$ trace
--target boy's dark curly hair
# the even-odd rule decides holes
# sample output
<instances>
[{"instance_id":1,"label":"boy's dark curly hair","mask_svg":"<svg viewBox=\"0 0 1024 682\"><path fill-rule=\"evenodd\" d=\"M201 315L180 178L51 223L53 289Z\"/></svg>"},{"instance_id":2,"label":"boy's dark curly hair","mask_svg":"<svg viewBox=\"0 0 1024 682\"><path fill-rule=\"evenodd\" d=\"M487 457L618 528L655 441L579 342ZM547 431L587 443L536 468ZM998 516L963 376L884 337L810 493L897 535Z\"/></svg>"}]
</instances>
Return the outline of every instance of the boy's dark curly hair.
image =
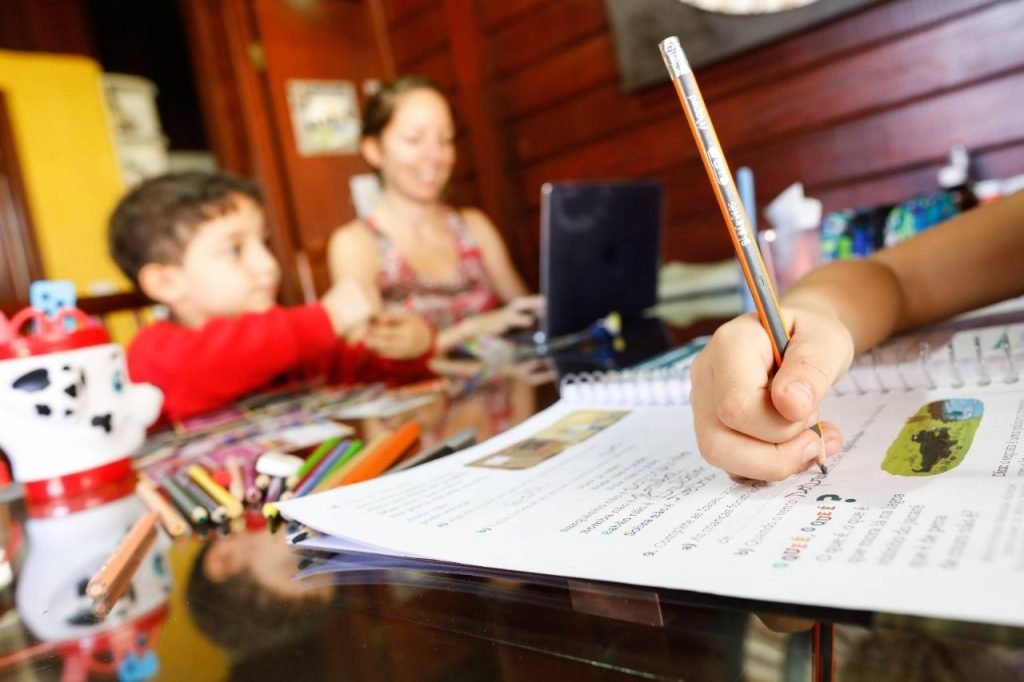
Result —
<instances>
[{"instance_id":1,"label":"boy's dark curly hair","mask_svg":"<svg viewBox=\"0 0 1024 682\"><path fill-rule=\"evenodd\" d=\"M138 276L143 266L149 263L179 263L185 247L200 225L208 221L228 214L237 209L236 196L244 196L261 205L261 197L256 184L219 172L190 171L161 175L144 181L126 194L115 208L109 221L108 241L111 257L137 288Z\"/></svg>"}]
</instances>

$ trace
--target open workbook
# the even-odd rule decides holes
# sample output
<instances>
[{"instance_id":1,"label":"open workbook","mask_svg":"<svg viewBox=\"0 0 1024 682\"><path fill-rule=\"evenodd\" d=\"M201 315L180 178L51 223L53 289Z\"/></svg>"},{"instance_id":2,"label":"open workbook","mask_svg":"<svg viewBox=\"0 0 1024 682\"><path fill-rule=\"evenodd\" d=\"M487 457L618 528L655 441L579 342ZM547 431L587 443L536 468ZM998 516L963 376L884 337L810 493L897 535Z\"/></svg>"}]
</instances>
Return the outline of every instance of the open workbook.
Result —
<instances>
[{"instance_id":1,"label":"open workbook","mask_svg":"<svg viewBox=\"0 0 1024 682\"><path fill-rule=\"evenodd\" d=\"M689 409L685 404L611 405L600 391L563 400L506 433L443 460L369 482L281 504L282 514L320 532L301 543L307 547L425 559L513 571L685 590L761 600L1024 626L1024 593L1016 587L1024 577L1024 461L1019 438L1024 419L1024 382L1017 379L1015 348L1024 349L1024 324L1000 324L986 329L938 329L931 337L903 338L862 358L822 405L822 417L839 425L847 441L843 451L829 460L830 474L809 471L777 484L741 484L706 464L697 451Z\"/></svg>"}]
</instances>

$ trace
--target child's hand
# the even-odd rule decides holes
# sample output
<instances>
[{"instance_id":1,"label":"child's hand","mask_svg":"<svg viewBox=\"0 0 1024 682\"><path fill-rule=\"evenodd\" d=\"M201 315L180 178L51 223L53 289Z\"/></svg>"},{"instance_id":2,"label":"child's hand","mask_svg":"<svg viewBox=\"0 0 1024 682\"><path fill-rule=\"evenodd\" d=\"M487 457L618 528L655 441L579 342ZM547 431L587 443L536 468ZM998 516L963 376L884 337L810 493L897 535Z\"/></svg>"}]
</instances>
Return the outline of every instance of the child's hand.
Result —
<instances>
[{"instance_id":1,"label":"child's hand","mask_svg":"<svg viewBox=\"0 0 1024 682\"><path fill-rule=\"evenodd\" d=\"M782 365L773 377L774 361L769 337L753 313L739 317L718 328L710 343L693 362L691 397L698 448L709 463L739 477L770 481L782 480L814 463L820 449L820 438L809 428L818 422L818 404L829 387L850 365L853 355L853 341L847 328L833 318L807 310L791 309L783 311L784 319L791 324L792 334ZM842 447L842 438L834 424L823 424L827 452L832 455Z\"/></svg>"},{"instance_id":2,"label":"child's hand","mask_svg":"<svg viewBox=\"0 0 1024 682\"><path fill-rule=\"evenodd\" d=\"M326 311L337 336L344 337L351 335L355 330L368 323L370 319L379 312L382 306L379 293L375 288L367 286L352 278L340 278L321 299L321 304Z\"/></svg>"},{"instance_id":3,"label":"child's hand","mask_svg":"<svg viewBox=\"0 0 1024 682\"><path fill-rule=\"evenodd\" d=\"M403 360L421 357L430 349L434 339L433 327L422 317L411 313L389 312L376 316L369 326L365 339L366 346L384 358Z\"/></svg>"}]
</instances>

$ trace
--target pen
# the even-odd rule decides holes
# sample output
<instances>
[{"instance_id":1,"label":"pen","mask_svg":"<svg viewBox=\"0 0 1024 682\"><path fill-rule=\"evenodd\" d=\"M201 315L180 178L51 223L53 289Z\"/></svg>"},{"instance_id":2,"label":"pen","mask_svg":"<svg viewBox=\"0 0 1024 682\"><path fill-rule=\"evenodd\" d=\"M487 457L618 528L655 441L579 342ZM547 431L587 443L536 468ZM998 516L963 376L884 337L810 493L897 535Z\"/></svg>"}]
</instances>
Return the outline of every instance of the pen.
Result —
<instances>
[{"instance_id":1,"label":"pen","mask_svg":"<svg viewBox=\"0 0 1024 682\"><path fill-rule=\"evenodd\" d=\"M748 219L693 73L677 37L673 36L662 41L659 46L664 62L672 80L724 218L730 229L730 236L756 307L760 321L770 338L776 367L780 366L789 338L776 296L755 239L751 233ZM821 473L827 473L821 423L810 427L819 437L821 445L817 461Z\"/></svg>"}]
</instances>

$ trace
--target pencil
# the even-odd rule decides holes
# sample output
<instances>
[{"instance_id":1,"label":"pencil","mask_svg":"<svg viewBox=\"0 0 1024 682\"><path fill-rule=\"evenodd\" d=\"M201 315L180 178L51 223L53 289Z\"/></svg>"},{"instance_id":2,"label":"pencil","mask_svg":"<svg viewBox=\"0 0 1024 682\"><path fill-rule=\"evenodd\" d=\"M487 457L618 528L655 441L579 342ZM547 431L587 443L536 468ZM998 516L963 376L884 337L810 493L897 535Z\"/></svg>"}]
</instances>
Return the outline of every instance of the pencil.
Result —
<instances>
[{"instance_id":1,"label":"pencil","mask_svg":"<svg viewBox=\"0 0 1024 682\"><path fill-rule=\"evenodd\" d=\"M355 462L364 457L371 457L372 453L385 443L390 437L391 433L382 433L348 457L324 477L314 490L314 492L322 492L339 486L346 475Z\"/></svg>"},{"instance_id":2,"label":"pencil","mask_svg":"<svg viewBox=\"0 0 1024 682\"><path fill-rule=\"evenodd\" d=\"M789 340L789 335L773 288L755 239L751 235L747 216L693 73L677 37L673 36L662 41L659 46L664 62L672 80L726 223L730 228L730 236L761 322L770 338L776 367L780 366ZM822 427L820 423L811 427L821 440L817 464L822 473L827 473Z\"/></svg>"},{"instance_id":3,"label":"pencil","mask_svg":"<svg viewBox=\"0 0 1024 682\"><path fill-rule=\"evenodd\" d=\"M343 457L350 447L350 441L346 439L338 442L336 446L313 467L298 481L281 495L280 500L284 501L291 498L304 496L321 480L326 472L332 468Z\"/></svg>"},{"instance_id":4,"label":"pencil","mask_svg":"<svg viewBox=\"0 0 1024 682\"><path fill-rule=\"evenodd\" d=\"M194 499L169 475L163 475L159 481L160 485L168 494L171 499L181 512L188 517L191 522L198 525L205 523L209 520L209 512L201 503Z\"/></svg>"},{"instance_id":5,"label":"pencil","mask_svg":"<svg viewBox=\"0 0 1024 682\"><path fill-rule=\"evenodd\" d=\"M187 472L190 478L194 481L221 506L225 509L229 519L238 518L244 511L241 501L217 483L204 468L196 463L187 467Z\"/></svg>"},{"instance_id":6,"label":"pencil","mask_svg":"<svg viewBox=\"0 0 1024 682\"><path fill-rule=\"evenodd\" d=\"M155 538L158 515L154 512L148 512L135 522L107 560L86 585L86 596L98 600L108 593L118 580L127 574L129 579L140 562L143 555Z\"/></svg>"},{"instance_id":7,"label":"pencil","mask_svg":"<svg viewBox=\"0 0 1024 682\"><path fill-rule=\"evenodd\" d=\"M362 448L362 443L359 439L349 442L343 449L340 445L338 451L327 458L319 466L294 493L294 497L301 497L315 491L321 482L343 466L345 462L351 460Z\"/></svg>"},{"instance_id":8,"label":"pencil","mask_svg":"<svg viewBox=\"0 0 1024 682\"><path fill-rule=\"evenodd\" d=\"M262 491L256 484L256 476L253 460L245 460L242 464L242 470L244 479L245 497L246 501L252 504L257 504L260 500L262 496Z\"/></svg>"},{"instance_id":9,"label":"pencil","mask_svg":"<svg viewBox=\"0 0 1024 682\"><path fill-rule=\"evenodd\" d=\"M320 444L304 462L294 474L287 479L287 486L289 490L293 490L300 481L326 456L334 449L341 439L341 436L334 436Z\"/></svg>"},{"instance_id":10,"label":"pencil","mask_svg":"<svg viewBox=\"0 0 1024 682\"><path fill-rule=\"evenodd\" d=\"M244 503L246 496L246 490L243 476L241 460L235 456L229 456L226 461L226 468L229 474L228 492L238 500Z\"/></svg>"},{"instance_id":11,"label":"pencil","mask_svg":"<svg viewBox=\"0 0 1024 682\"><path fill-rule=\"evenodd\" d=\"M175 482L182 488L198 503L208 510L210 520L215 524L220 524L227 520L228 516L227 511L224 506L220 504L215 500L201 487L191 479L183 472L178 472L175 476Z\"/></svg>"},{"instance_id":12,"label":"pencil","mask_svg":"<svg viewBox=\"0 0 1024 682\"><path fill-rule=\"evenodd\" d=\"M148 479L140 479L136 485L136 493L147 507L151 511L157 514L161 524L171 538L180 538L189 532L190 526L174 506L167 501L159 492L153 483Z\"/></svg>"},{"instance_id":13,"label":"pencil","mask_svg":"<svg viewBox=\"0 0 1024 682\"><path fill-rule=\"evenodd\" d=\"M340 484L345 485L359 482L376 477L397 461L401 455L411 447L419 439L421 431L419 425L414 421L409 421L401 427L384 443L367 456L361 457L353 461L352 467L342 479Z\"/></svg>"}]
</instances>

